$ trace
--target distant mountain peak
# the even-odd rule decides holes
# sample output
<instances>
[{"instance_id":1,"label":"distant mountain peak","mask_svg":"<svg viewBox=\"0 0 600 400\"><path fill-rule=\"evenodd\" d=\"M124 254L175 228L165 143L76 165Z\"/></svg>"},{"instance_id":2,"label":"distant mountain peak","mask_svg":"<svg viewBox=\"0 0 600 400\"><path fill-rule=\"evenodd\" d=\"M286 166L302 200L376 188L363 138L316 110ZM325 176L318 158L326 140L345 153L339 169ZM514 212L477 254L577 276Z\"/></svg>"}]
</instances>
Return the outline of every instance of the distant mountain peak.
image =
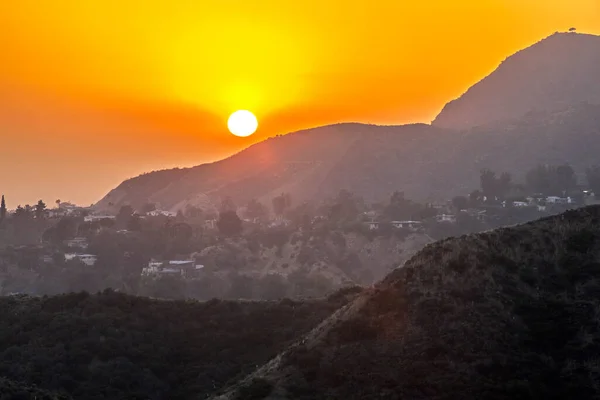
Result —
<instances>
[{"instance_id":1,"label":"distant mountain peak","mask_svg":"<svg viewBox=\"0 0 600 400\"><path fill-rule=\"evenodd\" d=\"M467 129L500 121L518 118L532 111L553 111L561 109L570 104L587 101L593 104L600 104L600 82L597 78L597 71L600 64L600 36L571 32L557 32L512 55L502 62L495 71L471 87L459 98L449 102L431 124L439 127L454 129Z\"/></svg>"}]
</instances>

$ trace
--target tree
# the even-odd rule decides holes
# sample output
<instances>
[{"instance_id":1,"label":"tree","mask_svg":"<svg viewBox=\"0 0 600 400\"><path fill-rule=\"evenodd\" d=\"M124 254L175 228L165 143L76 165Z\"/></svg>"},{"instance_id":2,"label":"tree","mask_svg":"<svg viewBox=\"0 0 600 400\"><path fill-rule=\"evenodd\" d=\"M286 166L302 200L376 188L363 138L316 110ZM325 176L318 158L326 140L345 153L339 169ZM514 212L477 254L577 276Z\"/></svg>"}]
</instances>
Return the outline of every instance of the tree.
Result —
<instances>
[{"instance_id":1,"label":"tree","mask_svg":"<svg viewBox=\"0 0 600 400\"><path fill-rule=\"evenodd\" d=\"M455 209L458 211L462 210L467 209L469 201L468 200L465 196L457 196L452 199L452 203Z\"/></svg>"},{"instance_id":2,"label":"tree","mask_svg":"<svg viewBox=\"0 0 600 400\"><path fill-rule=\"evenodd\" d=\"M600 198L600 166L595 165L586 169L586 178L589 189L593 192L595 196Z\"/></svg>"},{"instance_id":3,"label":"tree","mask_svg":"<svg viewBox=\"0 0 600 400\"><path fill-rule=\"evenodd\" d=\"M527 172L526 177L526 184L533 192L542 194L547 195L551 194L552 190L552 186L550 182L549 173L549 167L545 165L539 165Z\"/></svg>"},{"instance_id":4,"label":"tree","mask_svg":"<svg viewBox=\"0 0 600 400\"><path fill-rule=\"evenodd\" d=\"M389 203L384 210L384 215L391 220L397 220L416 219L421 213L423 206L405 198L403 192L396 191L392 195Z\"/></svg>"},{"instance_id":5,"label":"tree","mask_svg":"<svg viewBox=\"0 0 600 400\"><path fill-rule=\"evenodd\" d=\"M62 200L58 199L55 201L55 204L58 206L56 207L60 207L61 201Z\"/></svg>"},{"instance_id":6,"label":"tree","mask_svg":"<svg viewBox=\"0 0 600 400\"><path fill-rule=\"evenodd\" d=\"M257 219L262 220L266 217L267 213L266 207L261 203L255 199L251 199L248 203L246 207L246 215L249 219L253 220Z\"/></svg>"},{"instance_id":7,"label":"tree","mask_svg":"<svg viewBox=\"0 0 600 400\"><path fill-rule=\"evenodd\" d=\"M55 226L55 230L52 236L52 238L56 243L60 243L65 240L74 237L77 233L77 222L75 218L71 217L62 217Z\"/></svg>"},{"instance_id":8,"label":"tree","mask_svg":"<svg viewBox=\"0 0 600 400\"><path fill-rule=\"evenodd\" d=\"M575 187L577 183L574 171L570 165L565 164L560 166L543 165L539 165L528 172L526 176L526 182L528 187L535 192L547 195L568 195L571 190Z\"/></svg>"},{"instance_id":9,"label":"tree","mask_svg":"<svg viewBox=\"0 0 600 400\"><path fill-rule=\"evenodd\" d=\"M17 218L22 219L28 217L28 213L27 210L20 205L18 205L15 211L14 216Z\"/></svg>"},{"instance_id":10,"label":"tree","mask_svg":"<svg viewBox=\"0 0 600 400\"><path fill-rule=\"evenodd\" d=\"M570 191L577 185L577 182L574 170L569 164L563 164L565 165L558 166L555 171L557 184L560 190L563 195L568 196Z\"/></svg>"},{"instance_id":11,"label":"tree","mask_svg":"<svg viewBox=\"0 0 600 400\"><path fill-rule=\"evenodd\" d=\"M2 197L0 205L0 219L4 219L6 215L7 211L5 201L4 195L2 195Z\"/></svg>"},{"instance_id":12,"label":"tree","mask_svg":"<svg viewBox=\"0 0 600 400\"><path fill-rule=\"evenodd\" d=\"M116 224L121 227L126 227L134 211L133 208L129 205L123 205L120 209L116 217Z\"/></svg>"},{"instance_id":13,"label":"tree","mask_svg":"<svg viewBox=\"0 0 600 400\"><path fill-rule=\"evenodd\" d=\"M241 220L235 211L231 210L227 210L219 212L219 218L217 222L217 227L220 233L226 236L235 236L241 234L243 229Z\"/></svg>"},{"instance_id":14,"label":"tree","mask_svg":"<svg viewBox=\"0 0 600 400\"><path fill-rule=\"evenodd\" d=\"M220 211L222 212L227 211L231 211L236 212L237 208L231 197L225 197L222 201Z\"/></svg>"},{"instance_id":15,"label":"tree","mask_svg":"<svg viewBox=\"0 0 600 400\"><path fill-rule=\"evenodd\" d=\"M334 199L328 204L324 206L326 215L328 216L328 220L332 222L339 223L352 222L356 220L361 210L364 210L364 202L362 198L353 194L347 190L342 189Z\"/></svg>"},{"instance_id":16,"label":"tree","mask_svg":"<svg viewBox=\"0 0 600 400\"><path fill-rule=\"evenodd\" d=\"M495 200L497 195L497 184L495 172L488 169L483 169L480 174L480 186L483 194L486 198L486 200Z\"/></svg>"},{"instance_id":17,"label":"tree","mask_svg":"<svg viewBox=\"0 0 600 400\"><path fill-rule=\"evenodd\" d=\"M496 187L497 195L502 198L506 196L509 191L511 187L511 180L512 178L509 172L503 172L496 182Z\"/></svg>"},{"instance_id":18,"label":"tree","mask_svg":"<svg viewBox=\"0 0 600 400\"><path fill-rule=\"evenodd\" d=\"M137 214L133 214L129 219L126 226L127 226L127 230L132 231L141 231L141 219L139 215Z\"/></svg>"},{"instance_id":19,"label":"tree","mask_svg":"<svg viewBox=\"0 0 600 400\"><path fill-rule=\"evenodd\" d=\"M35 207L35 218L39 220L43 219L44 217L45 212L46 208L46 204L41 200L39 200Z\"/></svg>"},{"instance_id":20,"label":"tree","mask_svg":"<svg viewBox=\"0 0 600 400\"><path fill-rule=\"evenodd\" d=\"M475 190L469 194L469 200L471 205L476 206L480 204L483 200L483 194L482 192L478 190Z\"/></svg>"},{"instance_id":21,"label":"tree","mask_svg":"<svg viewBox=\"0 0 600 400\"><path fill-rule=\"evenodd\" d=\"M142 206L142 210L141 211L145 214L146 214L155 210L156 210L156 205L153 203L147 203Z\"/></svg>"},{"instance_id":22,"label":"tree","mask_svg":"<svg viewBox=\"0 0 600 400\"><path fill-rule=\"evenodd\" d=\"M282 193L282 194L272 199L272 204L274 213L278 216L282 216L285 210L291 207L291 195L288 193Z\"/></svg>"}]
</instances>

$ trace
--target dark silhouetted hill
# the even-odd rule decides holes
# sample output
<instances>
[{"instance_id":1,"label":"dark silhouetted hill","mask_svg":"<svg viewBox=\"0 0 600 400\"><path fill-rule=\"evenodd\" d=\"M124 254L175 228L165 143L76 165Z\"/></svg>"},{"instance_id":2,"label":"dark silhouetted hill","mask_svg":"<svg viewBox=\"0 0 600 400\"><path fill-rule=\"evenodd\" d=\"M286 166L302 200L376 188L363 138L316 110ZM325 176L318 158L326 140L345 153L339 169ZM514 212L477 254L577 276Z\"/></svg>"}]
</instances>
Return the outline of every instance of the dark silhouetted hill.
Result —
<instances>
[{"instance_id":1,"label":"dark silhouetted hill","mask_svg":"<svg viewBox=\"0 0 600 400\"><path fill-rule=\"evenodd\" d=\"M227 399L559 399L566 398L591 399L600 397L600 261L600 207L594 206L518 226L445 240L429 245L378 285L338 311L294 345L218 398Z\"/></svg>"},{"instance_id":2,"label":"dark silhouetted hill","mask_svg":"<svg viewBox=\"0 0 600 400\"><path fill-rule=\"evenodd\" d=\"M470 88L461 97L448 103L433 122L433 126L460 130L505 120L518 118L531 111L553 111L560 110L570 105L585 101L595 104L600 104L600 82L597 78L598 65L600 65L600 36L572 33L557 33L509 57L491 74Z\"/></svg>"},{"instance_id":3,"label":"dark silhouetted hill","mask_svg":"<svg viewBox=\"0 0 600 400\"><path fill-rule=\"evenodd\" d=\"M8 380L4 378L0 378L0 399L5 400L31 400L29 399L38 400L70 400L72 397L62 394L58 394L39 389L30 385Z\"/></svg>"},{"instance_id":4,"label":"dark silhouetted hill","mask_svg":"<svg viewBox=\"0 0 600 400\"><path fill-rule=\"evenodd\" d=\"M177 399L204 398L231 380L245 375L280 352L299 335L304 334L356 295L359 289L346 289L325 299L302 302L287 300L267 302L239 302L214 300L206 302L184 301L162 301L123 295L109 291L95 295L85 293L39 298L16 296L0 297L0 378L0 395L0 399L67 399L51 393L64 393L74 399Z\"/></svg>"}]
</instances>

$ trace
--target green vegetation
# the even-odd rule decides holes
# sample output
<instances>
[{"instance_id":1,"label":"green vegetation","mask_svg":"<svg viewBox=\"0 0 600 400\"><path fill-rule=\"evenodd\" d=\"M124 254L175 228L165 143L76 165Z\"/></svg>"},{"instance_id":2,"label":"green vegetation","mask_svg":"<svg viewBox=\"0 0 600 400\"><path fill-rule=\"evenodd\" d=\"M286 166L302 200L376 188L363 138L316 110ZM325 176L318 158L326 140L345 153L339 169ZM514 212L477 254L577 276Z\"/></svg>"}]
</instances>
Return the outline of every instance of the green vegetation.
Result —
<instances>
[{"instance_id":1,"label":"green vegetation","mask_svg":"<svg viewBox=\"0 0 600 400\"><path fill-rule=\"evenodd\" d=\"M291 399L371 398L448 399L462 398L485 399L564 398L592 399L600 397L600 265L596 255L600 253L600 207L592 206L518 226L478 234L443 240L428 246L371 291L365 293L354 311L345 316L332 317L323 335L292 348L263 376L253 377L263 379Z\"/></svg>"},{"instance_id":2,"label":"green vegetation","mask_svg":"<svg viewBox=\"0 0 600 400\"><path fill-rule=\"evenodd\" d=\"M95 295L84 293L38 298L15 296L0 298L0 374L14 382L0 380L0 399L23 399L27 398L54 399L68 398L41 394L43 389L77 399L180 399L203 398L228 382L247 374L282 350L296 337L308 331L360 291L355 289L339 293L327 299L302 302L287 300L275 302L239 302L212 300L204 303L189 301L161 301L129 296L108 291ZM251 391L266 390L258 382ZM39 394L28 388L31 384L40 388ZM14 397L2 397L12 392Z\"/></svg>"}]
</instances>

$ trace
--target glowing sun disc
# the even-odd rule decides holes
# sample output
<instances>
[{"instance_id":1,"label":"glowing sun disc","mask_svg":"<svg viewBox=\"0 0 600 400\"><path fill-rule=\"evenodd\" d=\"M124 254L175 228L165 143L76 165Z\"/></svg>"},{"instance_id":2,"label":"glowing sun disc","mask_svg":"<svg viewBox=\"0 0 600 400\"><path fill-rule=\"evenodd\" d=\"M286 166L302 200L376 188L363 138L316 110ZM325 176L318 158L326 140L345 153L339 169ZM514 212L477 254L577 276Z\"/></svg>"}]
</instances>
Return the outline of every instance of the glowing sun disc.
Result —
<instances>
[{"instance_id":1,"label":"glowing sun disc","mask_svg":"<svg viewBox=\"0 0 600 400\"><path fill-rule=\"evenodd\" d=\"M258 124L257 118L250 111L244 110L239 110L230 115L228 122L228 128L230 132L234 135L241 137L246 137L251 135L257 130Z\"/></svg>"}]
</instances>

